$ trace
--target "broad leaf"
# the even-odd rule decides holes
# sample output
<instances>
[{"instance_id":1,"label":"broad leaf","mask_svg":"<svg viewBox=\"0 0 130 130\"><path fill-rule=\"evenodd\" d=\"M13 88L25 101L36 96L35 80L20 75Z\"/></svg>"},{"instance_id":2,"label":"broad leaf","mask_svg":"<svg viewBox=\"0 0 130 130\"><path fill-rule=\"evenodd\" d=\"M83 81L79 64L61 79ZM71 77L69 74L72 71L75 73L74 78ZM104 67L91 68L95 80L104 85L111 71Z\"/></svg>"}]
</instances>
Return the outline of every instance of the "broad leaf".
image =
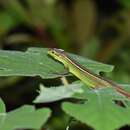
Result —
<instances>
[{"instance_id":1,"label":"broad leaf","mask_svg":"<svg viewBox=\"0 0 130 130\"><path fill-rule=\"evenodd\" d=\"M26 128L27 129L40 129L45 122L46 122L50 115L50 110L48 109L41 109L35 110L33 106L32 106L27 105L23 106L13 111L6 113L4 110L0 112L0 129L3 130L10 130Z\"/></svg>"},{"instance_id":2,"label":"broad leaf","mask_svg":"<svg viewBox=\"0 0 130 130\"><path fill-rule=\"evenodd\" d=\"M52 58L49 56L47 54L48 49L38 48L31 48L26 51L27 52L13 51L6 51L0 50L0 76L40 76L43 78L55 78L60 76L65 72L64 67L62 64L56 61ZM70 54L74 59L80 63L96 73L98 73L101 71L105 72L109 72L112 71L113 67L114 66L107 65L97 62L87 59L74 55Z\"/></svg>"},{"instance_id":3,"label":"broad leaf","mask_svg":"<svg viewBox=\"0 0 130 130\"><path fill-rule=\"evenodd\" d=\"M76 95L75 96L75 97L83 99L84 102L81 102L81 104L72 103L66 102L68 103L63 103L62 107L65 112L71 116L84 123L85 123L90 126L96 130L114 130L120 128L120 127L128 124L129 126L130 122L130 106L128 105L130 102L127 98L116 92L116 90L114 90L111 88L107 88L95 90L89 90L84 84L83 89L84 87L84 93ZM125 106L120 106L114 101L119 101L119 100L123 102Z\"/></svg>"},{"instance_id":4,"label":"broad leaf","mask_svg":"<svg viewBox=\"0 0 130 130\"><path fill-rule=\"evenodd\" d=\"M52 102L57 101L59 100L74 97L72 96L76 93L82 93L83 91L81 87L82 84L76 85L78 84L72 84L65 86L53 87L47 88L41 85L40 88L39 94L38 96L34 101L34 103L41 103Z\"/></svg>"}]
</instances>

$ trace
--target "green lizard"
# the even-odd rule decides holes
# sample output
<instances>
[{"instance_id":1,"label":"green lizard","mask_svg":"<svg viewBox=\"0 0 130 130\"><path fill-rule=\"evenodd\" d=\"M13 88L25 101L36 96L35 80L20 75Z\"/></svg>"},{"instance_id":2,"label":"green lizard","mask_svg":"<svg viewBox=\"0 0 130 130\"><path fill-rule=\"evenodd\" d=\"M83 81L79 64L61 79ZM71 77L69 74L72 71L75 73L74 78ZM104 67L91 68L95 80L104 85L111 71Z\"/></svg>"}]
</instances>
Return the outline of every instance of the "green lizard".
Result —
<instances>
[{"instance_id":1,"label":"green lizard","mask_svg":"<svg viewBox=\"0 0 130 130\"><path fill-rule=\"evenodd\" d=\"M66 53L65 52L64 50L60 49L53 48L48 50L48 54L54 58L55 59L59 61L64 64L65 68L67 68L69 72L73 74L77 77L84 83L88 86L92 87L93 88L98 88L109 87L113 87L120 93L129 98L130 98L130 93L127 92L117 84L108 79L106 79L103 77L92 72L88 69L78 63L73 59Z\"/></svg>"}]
</instances>

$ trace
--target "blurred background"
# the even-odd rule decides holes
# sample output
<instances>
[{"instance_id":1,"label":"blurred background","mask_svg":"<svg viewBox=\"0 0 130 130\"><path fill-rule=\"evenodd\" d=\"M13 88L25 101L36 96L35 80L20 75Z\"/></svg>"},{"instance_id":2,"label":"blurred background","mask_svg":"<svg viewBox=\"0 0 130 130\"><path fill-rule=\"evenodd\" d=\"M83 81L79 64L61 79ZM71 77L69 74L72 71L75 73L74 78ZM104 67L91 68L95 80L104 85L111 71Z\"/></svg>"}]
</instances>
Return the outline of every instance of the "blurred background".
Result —
<instances>
[{"instance_id":1,"label":"blurred background","mask_svg":"<svg viewBox=\"0 0 130 130\"><path fill-rule=\"evenodd\" d=\"M0 49L7 50L14 50L25 51L29 47L47 47L51 48L55 47L64 49L66 51L78 54L89 58L95 60L105 63L115 65L114 73L106 74L111 78L119 83L130 83L130 63L129 59L130 51L130 0L0 0ZM37 96L36 90L41 82L42 83L47 86L57 85L61 84L60 83L59 79L49 80L44 80L38 77L33 78L29 77L0 77L0 96L3 99L7 106L7 111L27 103L31 104L32 100ZM60 130L64 129L66 120L69 118L60 110L60 106L56 103L51 104L40 105L43 106L48 106L54 109L54 117L50 121L50 125L53 129Z\"/></svg>"}]
</instances>

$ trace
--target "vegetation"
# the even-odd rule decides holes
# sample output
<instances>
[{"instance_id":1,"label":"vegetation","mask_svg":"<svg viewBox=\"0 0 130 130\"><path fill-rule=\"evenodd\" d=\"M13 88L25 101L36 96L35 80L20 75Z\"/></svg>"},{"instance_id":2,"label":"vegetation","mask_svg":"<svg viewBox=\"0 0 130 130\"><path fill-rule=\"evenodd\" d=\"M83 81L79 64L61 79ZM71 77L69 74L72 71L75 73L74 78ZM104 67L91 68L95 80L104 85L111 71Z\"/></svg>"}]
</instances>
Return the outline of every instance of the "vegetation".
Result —
<instances>
[{"instance_id":1,"label":"vegetation","mask_svg":"<svg viewBox=\"0 0 130 130\"><path fill-rule=\"evenodd\" d=\"M47 55L48 48L63 48L73 58L81 64L97 74L105 75L120 84L126 91L130 92L130 71L129 67L130 29L130 0L111 1L109 0L104 1L98 0L77 0L73 1L63 0L38 0L40 1L32 0L21 1L15 0L0 0L0 8L0 71L0 130L11 130L20 129L24 130L28 129L41 130L71 130L75 129L90 130L115 130L119 129L123 130L127 129L130 124L130 100L117 92L113 88L91 89L83 83L72 74L67 74L63 76L65 72L64 65Z\"/></svg>"}]
</instances>

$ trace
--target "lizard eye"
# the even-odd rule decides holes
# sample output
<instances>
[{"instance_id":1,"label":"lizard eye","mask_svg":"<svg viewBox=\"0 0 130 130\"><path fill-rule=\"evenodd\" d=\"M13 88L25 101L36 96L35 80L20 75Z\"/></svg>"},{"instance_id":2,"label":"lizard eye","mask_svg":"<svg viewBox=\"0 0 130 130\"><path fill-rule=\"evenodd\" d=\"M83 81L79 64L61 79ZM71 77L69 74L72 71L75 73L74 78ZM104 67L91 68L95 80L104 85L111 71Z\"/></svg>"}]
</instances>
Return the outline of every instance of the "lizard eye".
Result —
<instances>
[{"instance_id":1,"label":"lizard eye","mask_svg":"<svg viewBox=\"0 0 130 130\"><path fill-rule=\"evenodd\" d=\"M52 54L54 54L54 51L52 51Z\"/></svg>"}]
</instances>

